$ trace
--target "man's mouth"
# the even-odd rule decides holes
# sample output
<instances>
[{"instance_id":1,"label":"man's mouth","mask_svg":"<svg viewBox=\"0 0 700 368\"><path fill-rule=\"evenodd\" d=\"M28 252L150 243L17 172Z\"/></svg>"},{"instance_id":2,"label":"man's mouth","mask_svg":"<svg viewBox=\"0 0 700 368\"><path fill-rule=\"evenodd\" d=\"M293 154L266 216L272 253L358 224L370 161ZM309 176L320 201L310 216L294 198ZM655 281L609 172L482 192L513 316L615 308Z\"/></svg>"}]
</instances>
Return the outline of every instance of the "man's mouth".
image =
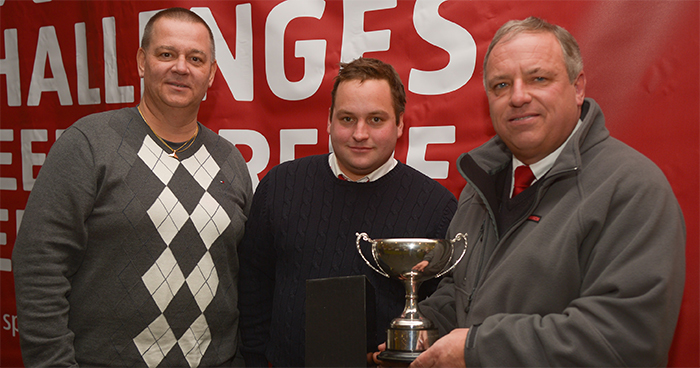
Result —
<instances>
[{"instance_id":1,"label":"man's mouth","mask_svg":"<svg viewBox=\"0 0 700 368\"><path fill-rule=\"evenodd\" d=\"M181 88L188 88L188 86L184 84L181 84L177 82L169 82L168 84L174 87Z\"/></svg>"},{"instance_id":2,"label":"man's mouth","mask_svg":"<svg viewBox=\"0 0 700 368\"><path fill-rule=\"evenodd\" d=\"M520 116L509 119L509 121L514 122L522 121L527 119L534 118L538 115L533 114L531 115Z\"/></svg>"},{"instance_id":3,"label":"man's mouth","mask_svg":"<svg viewBox=\"0 0 700 368\"><path fill-rule=\"evenodd\" d=\"M371 150L371 148L370 147L358 146L350 146L352 147L348 147L353 151L363 152Z\"/></svg>"}]
</instances>

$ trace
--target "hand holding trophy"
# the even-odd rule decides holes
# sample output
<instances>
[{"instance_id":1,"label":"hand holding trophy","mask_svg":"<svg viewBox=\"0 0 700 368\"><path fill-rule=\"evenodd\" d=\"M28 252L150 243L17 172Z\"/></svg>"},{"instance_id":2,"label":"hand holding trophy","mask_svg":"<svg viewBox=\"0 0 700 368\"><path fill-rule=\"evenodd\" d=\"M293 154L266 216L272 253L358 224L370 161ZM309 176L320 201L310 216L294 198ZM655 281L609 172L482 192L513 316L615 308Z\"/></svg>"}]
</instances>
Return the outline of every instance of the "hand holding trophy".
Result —
<instances>
[{"instance_id":1,"label":"hand holding trophy","mask_svg":"<svg viewBox=\"0 0 700 368\"><path fill-rule=\"evenodd\" d=\"M356 233L357 237L356 242L357 250L368 265L375 271L388 278L393 278L403 282L406 292L406 305L401 315L393 320L387 330L387 349L380 354L378 358L384 360L402 362L411 362L422 352L432 345L438 339L438 331L432 322L420 314L417 303L417 292L421 283L434 277L439 277L452 270L461 260L466 252L467 242L467 234L457 234L452 240L442 239L402 238L371 240L366 233ZM371 252L377 267L371 264L362 253L360 243L361 239L372 244ZM454 244L460 240L464 240L464 248L456 261L452 262L455 250Z\"/></svg>"}]
</instances>

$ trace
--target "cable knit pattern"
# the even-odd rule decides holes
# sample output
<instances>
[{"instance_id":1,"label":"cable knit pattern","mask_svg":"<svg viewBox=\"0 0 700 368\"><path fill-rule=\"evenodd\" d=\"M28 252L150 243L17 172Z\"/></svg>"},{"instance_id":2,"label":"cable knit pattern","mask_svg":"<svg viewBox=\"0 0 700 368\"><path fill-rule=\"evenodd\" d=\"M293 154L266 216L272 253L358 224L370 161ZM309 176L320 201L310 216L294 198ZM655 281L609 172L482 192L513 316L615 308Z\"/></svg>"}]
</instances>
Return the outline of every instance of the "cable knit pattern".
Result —
<instances>
[{"instance_id":1,"label":"cable knit pattern","mask_svg":"<svg viewBox=\"0 0 700 368\"><path fill-rule=\"evenodd\" d=\"M456 209L456 199L448 190L438 183L401 162L390 172L375 182L357 183L340 180L334 176L328 164L328 155L318 155L283 163L274 168L262 179L256 191L244 238L239 248L240 262L240 293L241 329L244 355L248 366L267 366L268 359L274 366L304 366L305 337L305 281L311 279L365 274L376 291L377 345L386 339L386 329L390 321L402 312L405 301L402 283L382 277L367 266L357 252L355 242L357 232L366 232L371 238L410 237L444 238L449 223ZM364 243L365 257L370 257L369 244Z\"/></svg>"}]
</instances>

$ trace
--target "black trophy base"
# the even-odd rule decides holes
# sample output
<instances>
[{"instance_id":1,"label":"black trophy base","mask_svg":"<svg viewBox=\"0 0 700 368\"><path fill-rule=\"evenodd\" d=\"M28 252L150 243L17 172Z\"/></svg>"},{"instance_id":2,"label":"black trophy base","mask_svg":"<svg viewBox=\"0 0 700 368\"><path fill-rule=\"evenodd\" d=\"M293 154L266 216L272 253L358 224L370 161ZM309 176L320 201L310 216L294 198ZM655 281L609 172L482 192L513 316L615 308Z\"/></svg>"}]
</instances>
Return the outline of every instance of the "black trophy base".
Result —
<instances>
[{"instance_id":1,"label":"black trophy base","mask_svg":"<svg viewBox=\"0 0 700 368\"><path fill-rule=\"evenodd\" d=\"M393 351L387 350L382 352L376 357L380 360L395 362L401 362L410 363L414 361L422 352Z\"/></svg>"}]
</instances>

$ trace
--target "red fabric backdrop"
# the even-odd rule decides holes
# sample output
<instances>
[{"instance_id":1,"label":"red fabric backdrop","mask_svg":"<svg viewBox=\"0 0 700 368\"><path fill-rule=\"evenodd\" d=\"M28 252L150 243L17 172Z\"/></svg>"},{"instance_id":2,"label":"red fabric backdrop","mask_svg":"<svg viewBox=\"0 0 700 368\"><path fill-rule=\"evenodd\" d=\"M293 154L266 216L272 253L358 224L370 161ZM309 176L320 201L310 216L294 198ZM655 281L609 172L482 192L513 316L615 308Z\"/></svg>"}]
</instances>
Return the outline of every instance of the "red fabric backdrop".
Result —
<instances>
[{"instance_id":1,"label":"red fabric backdrop","mask_svg":"<svg viewBox=\"0 0 700 368\"><path fill-rule=\"evenodd\" d=\"M396 150L396 157L424 171L458 195L465 184L453 164L458 155L479 145L493 135L481 77L483 55L494 32L505 21L535 15L566 27L580 42L588 81L587 96L597 100L605 112L610 132L649 157L664 170L684 211L687 227L687 270L686 291L670 357L670 366L700 366L698 309L699 263L700 75L700 3L695 1L464 1L417 0L349 1L103 1L97 2L0 0L0 180L0 366L21 366L10 258L22 212L40 165L59 132L86 114L138 104L141 89L135 63L140 31L149 12L176 5L194 9L210 22L217 36L217 56L221 69L200 110L200 121L238 144L255 178L260 178L282 159L328 152L328 138L325 130L332 83L338 63L361 55L380 58L394 65L409 89L405 121L408 127Z\"/></svg>"}]
</instances>

